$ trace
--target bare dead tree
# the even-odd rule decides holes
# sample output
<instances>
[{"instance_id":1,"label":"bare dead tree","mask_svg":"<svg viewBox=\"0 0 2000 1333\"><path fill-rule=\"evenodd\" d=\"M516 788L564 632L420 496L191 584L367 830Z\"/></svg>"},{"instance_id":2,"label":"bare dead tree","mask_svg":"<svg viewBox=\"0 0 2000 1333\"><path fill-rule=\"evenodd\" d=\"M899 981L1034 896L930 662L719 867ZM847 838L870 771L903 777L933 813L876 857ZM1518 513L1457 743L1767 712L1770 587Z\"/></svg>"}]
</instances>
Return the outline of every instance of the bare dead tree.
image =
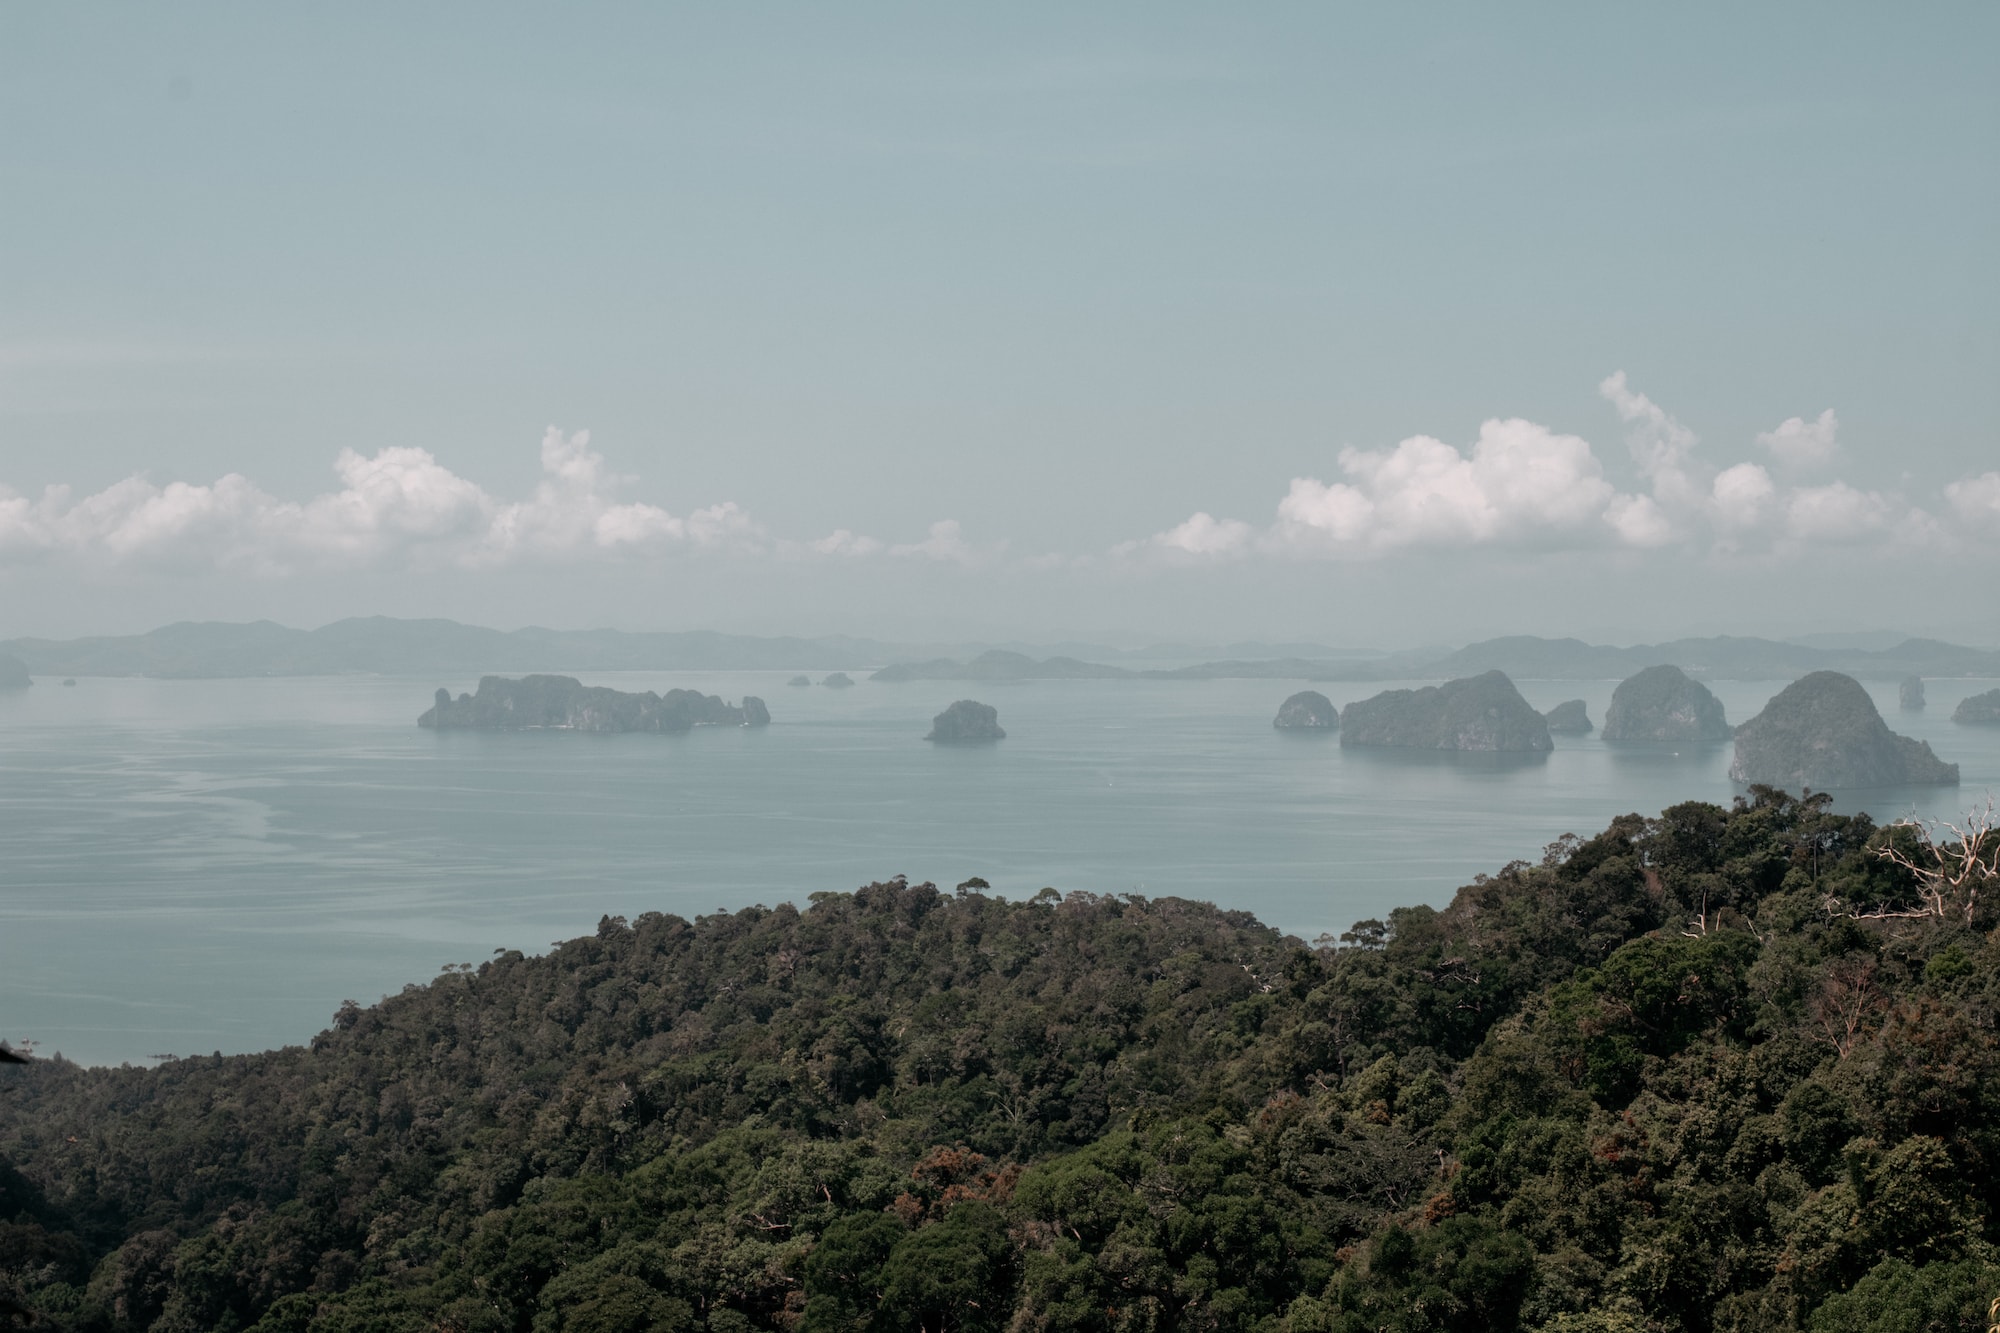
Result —
<instances>
[{"instance_id":1,"label":"bare dead tree","mask_svg":"<svg viewBox=\"0 0 2000 1333\"><path fill-rule=\"evenodd\" d=\"M1918 907L1851 912L1854 919L1920 918L1959 919L1969 926L1974 920L1979 894L1989 881L2000 878L2000 825L1996 825L1995 798L1989 794L1983 807L1969 812L1963 826L1944 820L1902 819L1888 827L1915 830L1920 849L1913 855L1890 843L1877 848L1877 855L1910 872L1918 884Z\"/></svg>"},{"instance_id":2,"label":"bare dead tree","mask_svg":"<svg viewBox=\"0 0 2000 1333\"><path fill-rule=\"evenodd\" d=\"M1706 936L1711 928L1707 906L1708 893L1705 887L1702 893L1700 909L1682 930L1681 935L1693 938L1700 938Z\"/></svg>"},{"instance_id":3,"label":"bare dead tree","mask_svg":"<svg viewBox=\"0 0 2000 1333\"><path fill-rule=\"evenodd\" d=\"M1819 992L1809 1004L1809 1011L1820 1031L1822 1040L1834 1048L1838 1057L1843 1059L1866 1034L1869 1019L1887 1003L1874 984L1876 961L1872 958L1852 956L1837 960L1828 967Z\"/></svg>"}]
</instances>

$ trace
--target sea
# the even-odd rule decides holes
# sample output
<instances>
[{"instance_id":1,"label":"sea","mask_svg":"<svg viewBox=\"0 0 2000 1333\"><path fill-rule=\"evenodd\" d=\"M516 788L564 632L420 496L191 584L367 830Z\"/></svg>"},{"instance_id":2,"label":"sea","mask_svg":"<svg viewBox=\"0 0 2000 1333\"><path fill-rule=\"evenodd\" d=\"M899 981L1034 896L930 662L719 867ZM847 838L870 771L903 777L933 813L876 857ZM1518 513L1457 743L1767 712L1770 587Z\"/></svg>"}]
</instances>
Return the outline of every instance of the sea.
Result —
<instances>
[{"instance_id":1,"label":"sea","mask_svg":"<svg viewBox=\"0 0 2000 1333\"><path fill-rule=\"evenodd\" d=\"M1405 904L1443 904L1476 874L1539 856L1550 841L1690 799L1730 802L1729 746L1612 747L1593 735L1557 738L1555 753L1539 758L1341 749L1335 735L1275 731L1271 718L1296 683L1277 681L1071 681L789 686L790 671L585 672L585 682L627 690L682 688L768 701L769 727L700 729L688 735L434 732L415 726L438 685L470 690L472 680L362 676L209 680L88 678L0 693L0 1037L87 1064L150 1063L174 1056L253 1051L309 1041L346 998L365 1003L506 949L538 953L611 917L658 911L689 917L841 891L897 876L951 888L976 876L1010 899L1043 890L1195 898L1242 910L1309 942ZM1893 684L1869 687L1889 724L1963 766L1962 786L1838 792L1836 809L1953 819L2000 786L2000 729L1952 725L1953 705L1994 680L1931 680L1927 711L1899 713ZM997 707L1008 738L988 746L942 747L922 740L934 713L968 694ZM1599 725L1616 682L1517 681L1538 709L1581 696ZM1717 682L1731 721L1747 720L1784 682ZM1317 686L1339 706L1403 682Z\"/></svg>"}]
</instances>

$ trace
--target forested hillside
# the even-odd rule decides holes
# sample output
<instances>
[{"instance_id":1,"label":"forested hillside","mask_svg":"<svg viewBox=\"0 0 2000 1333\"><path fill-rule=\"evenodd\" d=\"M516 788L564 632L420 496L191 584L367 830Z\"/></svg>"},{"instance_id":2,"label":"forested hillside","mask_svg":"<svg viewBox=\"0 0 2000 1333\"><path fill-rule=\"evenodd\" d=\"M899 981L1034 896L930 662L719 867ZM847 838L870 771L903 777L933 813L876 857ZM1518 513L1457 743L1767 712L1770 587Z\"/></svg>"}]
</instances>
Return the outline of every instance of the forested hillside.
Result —
<instances>
[{"instance_id":1,"label":"forested hillside","mask_svg":"<svg viewBox=\"0 0 2000 1333\"><path fill-rule=\"evenodd\" d=\"M1309 948L1239 914L1185 901L1044 894L1026 903L896 881L767 911L616 920L539 958L509 953L365 1008L346 1005L310 1047L107 1071L49 1060L0 1072L0 1326L86 1330L797 1331L1118 1331L1978 1329L2000 1286L2000 1099L1998 886L1974 872L1953 886L1898 864L1933 865L1922 836L1762 789L1734 810L1692 803L1562 843L1464 888L1444 911L1410 907Z\"/></svg>"}]
</instances>

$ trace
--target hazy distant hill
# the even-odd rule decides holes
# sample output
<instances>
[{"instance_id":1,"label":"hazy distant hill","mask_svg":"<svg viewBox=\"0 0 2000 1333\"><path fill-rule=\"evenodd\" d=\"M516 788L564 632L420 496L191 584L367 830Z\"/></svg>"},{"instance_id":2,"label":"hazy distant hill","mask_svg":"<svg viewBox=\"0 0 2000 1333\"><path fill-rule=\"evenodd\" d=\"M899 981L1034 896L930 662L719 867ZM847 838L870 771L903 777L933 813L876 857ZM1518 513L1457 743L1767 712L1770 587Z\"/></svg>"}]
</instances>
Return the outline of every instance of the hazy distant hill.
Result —
<instances>
[{"instance_id":1,"label":"hazy distant hill","mask_svg":"<svg viewBox=\"0 0 2000 1333\"><path fill-rule=\"evenodd\" d=\"M1172 679L1250 678L1356 682L1458 678L1497 669L1516 679L1623 679L1649 666L1670 664L1709 679L1784 679L1829 669L1867 680L1898 680L1904 677L2000 677L2000 653L1916 638L1882 650L1825 648L1758 638L1688 638L1655 645L1612 647L1529 636L1502 637L1455 650L1422 649L1393 654L1347 655L1312 644L1236 644L1206 650L1215 659L1170 667L1137 665L1201 656L1204 650L1186 644L1123 650L1081 643L1060 644L1061 655L1044 658L986 645L915 645L852 637L763 637L709 632L560 631L533 627L504 632L450 621L366 617L302 631L267 621L249 623L181 622L139 635L57 640L28 638L0 641L0 653L20 658L35 675L206 678L372 673L444 676L605 670L874 669L881 680Z\"/></svg>"},{"instance_id":2,"label":"hazy distant hill","mask_svg":"<svg viewBox=\"0 0 2000 1333\"><path fill-rule=\"evenodd\" d=\"M1926 676L2000 676L2000 653L1915 638L1885 650L1831 649L1750 637L1689 638L1658 644L1620 648L1591 645L1572 639L1552 640L1520 635L1473 644L1432 663L1426 673L1456 677L1498 668L1516 679L1621 679L1653 665L1676 665L1693 675L1715 679L1781 679L1829 669L1863 679L1888 680L1911 674Z\"/></svg>"},{"instance_id":3,"label":"hazy distant hill","mask_svg":"<svg viewBox=\"0 0 2000 1333\"><path fill-rule=\"evenodd\" d=\"M1694 676L1712 679L1789 679L1827 669L1869 680L1898 680L1908 675L1939 677L2000 677L2000 653L1925 640L1910 640L1884 651L1822 649L1758 638L1717 637L1622 648L1588 644L1578 640L1512 636L1480 642L1451 652L1423 651L1340 660L1316 660L1298 657L1206 661L1178 667L1140 670L1055 658L1039 661L1018 653L991 652L965 662L948 659L895 663L875 673L873 679L885 681L932 680L980 681L1065 678L1226 679L1279 679L1330 682L1456 679L1498 670L1515 679L1622 680L1654 665L1676 665Z\"/></svg>"},{"instance_id":4,"label":"hazy distant hill","mask_svg":"<svg viewBox=\"0 0 2000 1333\"><path fill-rule=\"evenodd\" d=\"M1119 667L1089 663L1065 656L1038 660L1017 652L995 649L981 654L966 662L945 658L891 665L873 673L870 679L895 682L921 680L985 681L1009 681L1035 679L1080 679L1125 678L1146 674Z\"/></svg>"},{"instance_id":5,"label":"hazy distant hill","mask_svg":"<svg viewBox=\"0 0 2000 1333\"><path fill-rule=\"evenodd\" d=\"M765 638L708 632L632 633L614 630L558 631L536 628L501 632L440 619L412 620L372 617L343 620L309 632L262 621L247 624L182 622L140 635L69 640L16 639L0 649L20 657L37 674L186 677L340 674L349 672L471 674L575 670L756 668L850 668L870 666L900 655L898 646L853 637Z\"/></svg>"}]
</instances>

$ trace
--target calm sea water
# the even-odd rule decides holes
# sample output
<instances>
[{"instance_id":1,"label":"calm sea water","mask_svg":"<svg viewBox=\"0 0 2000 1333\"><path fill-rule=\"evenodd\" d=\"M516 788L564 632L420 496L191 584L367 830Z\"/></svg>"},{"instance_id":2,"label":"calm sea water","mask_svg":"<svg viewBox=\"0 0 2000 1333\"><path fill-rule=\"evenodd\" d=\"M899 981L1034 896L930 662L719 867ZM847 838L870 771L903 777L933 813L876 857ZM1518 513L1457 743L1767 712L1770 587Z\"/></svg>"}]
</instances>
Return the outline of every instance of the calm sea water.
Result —
<instances>
[{"instance_id":1,"label":"calm sea water","mask_svg":"<svg viewBox=\"0 0 2000 1333\"><path fill-rule=\"evenodd\" d=\"M1276 732L1269 724L1288 682L1038 682L1014 685L860 684L846 691L787 687L788 673L596 673L589 683L766 697L774 725L669 736L427 732L413 725L440 680L371 677L206 681L91 679L0 694L0 1035L93 1064L304 1042L347 996L365 1001L504 947L536 951L593 928L601 914L696 913L790 900L900 874L949 886L976 874L1010 897L1056 889L1190 896L1245 910L1308 939L1409 902L1443 903L1467 879L1630 810L1649 814L1682 799L1729 800L1727 746L1635 751L1569 737L1545 760L1341 750L1333 737ZM1963 764L1963 787L1840 793L1841 808L1951 815L2000 785L2000 728L1957 728L1947 718L1959 698L1994 681L1932 681L1927 713L1897 714L1893 687L1873 689L1890 724ZM1010 738L990 748L937 748L920 740L933 713L966 692L997 705ZM1518 682L1537 708L1582 695L1599 723L1615 683ZM1717 685L1733 722L1754 714L1780 682ZM1338 705L1388 686L1327 686Z\"/></svg>"}]
</instances>

